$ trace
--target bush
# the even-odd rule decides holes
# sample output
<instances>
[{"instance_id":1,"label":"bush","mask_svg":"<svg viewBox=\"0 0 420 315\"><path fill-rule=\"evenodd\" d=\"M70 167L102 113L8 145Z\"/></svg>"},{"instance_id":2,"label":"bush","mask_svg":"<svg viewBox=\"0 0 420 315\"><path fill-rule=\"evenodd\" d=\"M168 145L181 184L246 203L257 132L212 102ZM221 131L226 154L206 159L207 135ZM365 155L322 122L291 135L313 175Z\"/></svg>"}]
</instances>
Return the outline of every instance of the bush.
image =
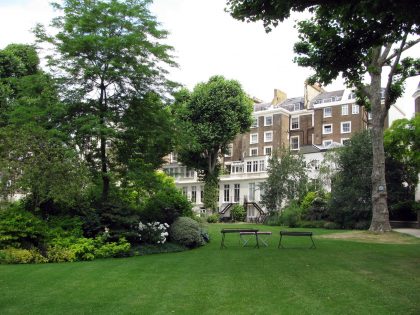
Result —
<instances>
[{"instance_id":1,"label":"bush","mask_svg":"<svg viewBox=\"0 0 420 315\"><path fill-rule=\"evenodd\" d=\"M47 228L44 222L33 214L23 209L20 204L12 204L7 207L0 209L0 248L12 247L21 248L19 247L28 248L37 247L45 241Z\"/></svg>"},{"instance_id":2,"label":"bush","mask_svg":"<svg viewBox=\"0 0 420 315\"><path fill-rule=\"evenodd\" d=\"M264 224L270 226L278 226L282 225L282 221L281 220L278 212L270 212L269 214L264 221Z\"/></svg>"},{"instance_id":3,"label":"bush","mask_svg":"<svg viewBox=\"0 0 420 315\"><path fill-rule=\"evenodd\" d=\"M69 248L62 247L62 246L55 245L53 246L48 247L47 254L47 258L49 262L59 263L62 262L71 262L76 261L76 256L74 251Z\"/></svg>"},{"instance_id":4,"label":"bush","mask_svg":"<svg viewBox=\"0 0 420 315\"><path fill-rule=\"evenodd\" d=\"M193 217L192 207L191 203L187 199L181 192L176 189L166 189L168 190L158 192L154 195L149 198L141 214L141 220L144 222L165 222L171 225L177 218L182 216L187 217Z\"/></svg>"},{"instance_id":5,"label":"bush","mask_svg":"<svg viewBox=\"0 0 420 315\"><path fill-rule=\"evenodd\" d=\"M8 248L1 251L0 258L1 263L13 264L17 264L38 263L46 263L48 260L40 254L38 250L34 249L27 250L27 249L12 248Z\"/></svg>"},{"instance_id":6,"label":"bush","mask_svg":"<svg viewBox=\"0 0 420 315\"><path fill-rule=\"evenodd\" d=\"M280 216L280 222L284 225L288 226L292 228L298 226L301 220L301 210L299 206L298 206L296 202L292 202L289 206L284 209L283 210Z\"/></svg>"},{"instance_id":7,"label":"bush","mask_svg":"<svg viewBox=\"0 0 420 315\"><path fill-rule=\"evenodd\" d=\"M325 225L326 221L320 220L318 221L302 221L297 225L302 228L323 228Z\"/></svg>"},{"instance_id":8,"label":"bush","mask_svg":"<svg viewBox=\"0 0 420 315\"><path fill-rule=\"evenodd\" d=\"M339 224L338 224L334 222L325 222L324 226L322 226L326 229L340 229L340 228Z\"/></svg>"},{"instance_id":9,"label":"bush","mask_svg":"<svg viewBox=\"0 0 420 315\"><path fill-rule=\"evenodd\" d=\"M95 253L95 258L119 257L125 257L129 256L131 247L130 243L124 238L121 238L118 242L114 242L106 243L101 246L95 250L94 255Z\"/></svg>"},{"instance_id":10,"label":"bush","mask_svg":"<svg viewBox=\"0 0 420 315\"><path fill-rule=\"evenodd\" d=\"M78 260L86 261L93 260L95 257L94 253L95 251L95 241L94 239L84 238L79 238L74 244L70 245L69 249L74 252L77 261Z\"/></svg>"},{"instance_id":11,"label":"bush","mask_svg":"<svg viewBox=\"0 0 420 315\"><path fill-rule=\"evenodd\" d=\"M234 205L230 211L231 217L233 221L244 221L246 217L246 212L243 206L237 204L235 205Z\"/></svg>"},{"instance_id":12,"label":"bush","mask_svg":"<svg viewBox=\"0 0 420 315\"><path fill-rule=\"evenodd\" d=\"M144 224L141 221L138 226L140 238L143 243L152 244L163 244L166 242L166 238L168 235L167 228L170 226L166 223L155 222L151 222Z\"/></svg>"},{"instance_id":13,"label":"bush","mask_svg":"<svg viewBox=\"0 0 420 315\"><path fill-rule=\"evenodd\" d=\"M199 224L191 218L185 217L179 217L171 226L169 232L170 238L175 242L185 246L189 248L192 248L204 245L204 241Z\"/></svg>"},{"instance_id":14,"label":"bush","mask_svg":"<svg viewBox=\"0 0 420 315\"><path fill-rule=\"evenodd\" d=\"M210 223L215 223L219 222L220 218L220 215L216 213L212 214L207 217L207 222Z\"/></svg>"}]
</instances>

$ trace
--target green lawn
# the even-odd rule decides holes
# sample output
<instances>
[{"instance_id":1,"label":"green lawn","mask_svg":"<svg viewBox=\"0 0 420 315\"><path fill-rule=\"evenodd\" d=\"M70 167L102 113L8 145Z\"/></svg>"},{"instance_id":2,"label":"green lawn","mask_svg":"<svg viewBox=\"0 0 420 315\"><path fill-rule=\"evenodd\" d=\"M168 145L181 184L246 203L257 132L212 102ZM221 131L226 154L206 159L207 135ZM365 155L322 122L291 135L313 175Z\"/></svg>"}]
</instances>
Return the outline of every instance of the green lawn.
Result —
<instances>
[{"instance_id":1,"label":"green lawn","mask_svg":"<svg viewBox=\"0 0 420 315\"><path fill-rule=\"evenodd\" d=\"M316 238L317 249L309 251L310 240L306 237L288 237L286 245L294 248L278 250L277 245L279 227L258 226L262 230L274 231L269 248L240 247L237 235L227 234L227 249L220 250L220 229L231 225L210 225L212 241L208 246L187 252L153 255L123 259L107 259L90 262L32 265L0 265L0 314L314 314L420 314L420 241L407 245L374 244ZM324 230L314 230L316 234L331 233Z\"/></svg>"}]
</instances>

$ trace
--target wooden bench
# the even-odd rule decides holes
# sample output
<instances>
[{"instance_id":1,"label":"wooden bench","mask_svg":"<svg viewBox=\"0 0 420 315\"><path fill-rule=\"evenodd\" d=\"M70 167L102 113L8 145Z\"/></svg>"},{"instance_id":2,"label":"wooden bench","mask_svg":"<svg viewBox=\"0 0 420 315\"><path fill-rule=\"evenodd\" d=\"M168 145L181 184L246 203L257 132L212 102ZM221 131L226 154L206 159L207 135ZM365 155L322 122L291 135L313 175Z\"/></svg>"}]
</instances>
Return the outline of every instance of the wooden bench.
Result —
<instances>
[{"instance_id":1,"label":"wooden bench","mask_svg":"<svg viewBox=\"0 0 420 315\"><path fill-rule=\"evenodd\" d=\"M278 248L284 248L281 243L283 235L284 236L307 236L311 238L312 244L310 248L311 249L316 247L312 237L313 233L314 232L304 231L280 231L280 238L278 246Z\"/></svg>"},{"instance_id":2,"label":"wooden bench","mask_svg":"<svg viewBox=\"0 0 420 315\"><path fill-rule=\"evenodd\" d=\"M269 231L259 231L255 234L258 236L258 241L259 241L267 247L268 247L268 240L260 236L271 236L273 232ZM242 241L242 245L244 248L247 244L250 238L245 238L244 236L250 235L254 235L255 233L253 232L240 232L240 240Z\"/></svg>"},{"instance_id":3,"label":"wooden bench","mask_svg":"<svg viewBox=\"0 0 420 315\"><path fill-rule=\"evenodd\" d=\"M225 240L225 234L232 233L250 233L251 235L255 235L256 239L256 247L260 248L259 247L258 234L257 235L258 230L256 229L247 229L229 228L225 228L221 230L222 235L222 239L220 249L227 248L227 247L224 242Z\"/></svg>"}]
</instances>

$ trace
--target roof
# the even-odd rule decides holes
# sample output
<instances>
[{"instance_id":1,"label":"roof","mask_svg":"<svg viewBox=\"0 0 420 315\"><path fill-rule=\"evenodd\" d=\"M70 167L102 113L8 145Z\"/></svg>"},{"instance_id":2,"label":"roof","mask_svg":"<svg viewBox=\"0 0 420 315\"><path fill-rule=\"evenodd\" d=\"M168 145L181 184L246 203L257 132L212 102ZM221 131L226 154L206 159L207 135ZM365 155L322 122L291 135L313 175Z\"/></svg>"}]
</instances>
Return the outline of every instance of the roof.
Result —
<instances>
[{"instance_id":1,"label":"roof","mask_svg":"<svg viewBox=\"0 0 420 315\"><path fill-rule=\"evenodd\" d=\"M305 154L321 152L321 149L313 145L305 145L301 146L299 151L301 154Z\"/></svg>"},{"instance_id":2,"label":"roof","mask_svg":"<svg viewBox=\"0 0 420 315\"><path fill-rule=\"evenodd\" d=\"M304 98L302 97L295 97L293 98L289 98L279 104L276 104L275 106L276 108L280 107L285 109L289 111L301 110L304 109ZM298 104L299 106L299 108L298 109L294 106Z\"/></svg>"},{"instance_id":3,"label":"roof","mask_svg":"<svg viewBox=\"0 0 420 315\"><path fill-rule=\"evenodd\" d=\"M254 104L254 112L266 110L271 106L271 103L257 103L259 104Z\"/></svg>"},{"instance_id":4,"label":"roof","mask_svg":"<svg viewBox=\"0 0 420 315\"><path fill-rule=\"evenodd\" d=\"M310 103L312 104L310 105L316 104L333 102L334 101L340 101L344 93L344 90L336 90L338 91L326 92L321 93L312 99Z\"/></svg>"}]
</instances>

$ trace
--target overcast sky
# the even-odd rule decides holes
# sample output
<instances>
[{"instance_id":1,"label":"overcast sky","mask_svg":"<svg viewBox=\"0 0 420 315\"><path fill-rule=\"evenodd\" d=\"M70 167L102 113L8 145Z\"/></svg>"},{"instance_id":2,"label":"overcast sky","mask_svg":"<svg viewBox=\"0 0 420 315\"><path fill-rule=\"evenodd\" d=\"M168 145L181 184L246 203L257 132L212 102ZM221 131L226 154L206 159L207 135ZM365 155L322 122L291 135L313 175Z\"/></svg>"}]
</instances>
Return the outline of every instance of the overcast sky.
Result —
<instances>
[{"instance_id":1,"label":"overcast sky","mask_svg":"<svg viewBox=\"0 0 420 315\"><path fill-rule=\"evenodd\" d=\"M266 35L261 23L254 23L250 24L237 21L224 12L226 0L156 0L151 9L164 28L170 32L167 42L175 48L176 60L180 67L171 71L171 79L179 82L191 89L199 82L205 81L211 76L217 74L223 75L227 78L238 80L248 94L259 98L265 101L271 101L273 94L273 89L277 88L287 93L288 97L303 96L303 82L311 73L309 69L298 67L293 61L293 45L297 39L297 31L293 28L294 20L299 16L293 16L270 33ZM48 24L54 14L49 5L50 0L0 0L0 49L13 42L24 43L33 43L33 37L30 30L37 22ZM408 79L405 98L398 103L410 117L414 109L414 105L411 96L417 87L420 77ZM339 80L325 88L330 91L343 88L342 82ZM420 47L417 47L414 53L420 57Z\"/></svg>"}]
</instances>

